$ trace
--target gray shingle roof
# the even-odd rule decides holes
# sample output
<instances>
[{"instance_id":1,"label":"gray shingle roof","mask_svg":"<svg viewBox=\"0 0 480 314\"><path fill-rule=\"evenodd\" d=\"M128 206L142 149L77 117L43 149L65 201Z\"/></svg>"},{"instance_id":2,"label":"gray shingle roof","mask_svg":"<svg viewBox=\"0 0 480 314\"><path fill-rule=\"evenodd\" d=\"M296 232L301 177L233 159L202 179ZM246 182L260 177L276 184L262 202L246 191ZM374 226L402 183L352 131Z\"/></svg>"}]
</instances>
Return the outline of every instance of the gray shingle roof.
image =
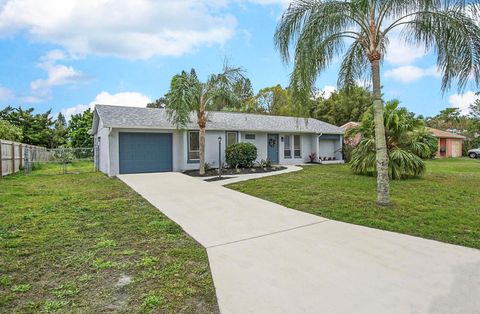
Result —
<instances>
[{"instance_id":1,"label":"gray shingle roof","mask_svg":"<svg viewBox=\"0 0 480 314\"><path fill-rule=\"evenodd\" d=\"M288 132L311 133L338 134L343 134L344 132L342 128L311 118L301 118L242 113L220 112L208 112L207 119L207 130L224 130L268 132ZM165 109L115 106L105 105L96 105L95 109L103 123L104 127L121 128L140 128L163 129L175 129L175 127L168 119ZM196 122L196 116L192 115L191 120L193 122L188 125L188 129L198 129Z\"/></svg>"}]
</instances>

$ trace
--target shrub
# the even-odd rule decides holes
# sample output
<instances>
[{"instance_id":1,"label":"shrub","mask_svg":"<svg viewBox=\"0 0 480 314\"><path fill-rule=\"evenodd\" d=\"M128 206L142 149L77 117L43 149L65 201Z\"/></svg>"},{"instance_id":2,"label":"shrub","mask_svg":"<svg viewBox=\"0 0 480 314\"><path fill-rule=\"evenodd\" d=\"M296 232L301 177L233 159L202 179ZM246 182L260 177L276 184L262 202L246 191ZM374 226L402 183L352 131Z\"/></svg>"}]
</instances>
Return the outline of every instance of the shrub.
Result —
<instances>
[{"instance_id":1,"label":"shrub","mask_svg":"<svg viewBox=\"0 0 480 314\"><path fill-rule=\"evenodd\" d=\"M255 145L251 143L244 142L238 143L231 145L226 149L225 156L227 164L231 167L237 168L239 167L243 168L252 167L254 162L257 157L257 149Z\"/></svg>"}]
</instances>

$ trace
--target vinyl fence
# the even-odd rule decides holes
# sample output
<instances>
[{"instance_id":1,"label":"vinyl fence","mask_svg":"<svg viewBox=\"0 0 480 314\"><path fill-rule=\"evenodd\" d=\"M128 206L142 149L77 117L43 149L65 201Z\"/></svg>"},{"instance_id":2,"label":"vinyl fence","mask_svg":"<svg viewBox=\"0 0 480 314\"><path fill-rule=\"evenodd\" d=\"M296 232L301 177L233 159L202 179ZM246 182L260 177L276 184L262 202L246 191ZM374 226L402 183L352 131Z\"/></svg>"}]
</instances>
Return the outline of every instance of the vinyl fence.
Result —
<instances>
[{"instance_id":1,"label":"vinyl fence","mask_svg":"<svg viewBox=\"0 0 480 314\"><path fill-rule=\"evenodd\" d=\"M53 157L53 153L47 149L43 147L36 146L15 142L4 140L0 140L0 178L7 175L17 172L22 169L25 165L27 159L33 162L45 162L51 160Z\"/></svg>"}]
</instances>

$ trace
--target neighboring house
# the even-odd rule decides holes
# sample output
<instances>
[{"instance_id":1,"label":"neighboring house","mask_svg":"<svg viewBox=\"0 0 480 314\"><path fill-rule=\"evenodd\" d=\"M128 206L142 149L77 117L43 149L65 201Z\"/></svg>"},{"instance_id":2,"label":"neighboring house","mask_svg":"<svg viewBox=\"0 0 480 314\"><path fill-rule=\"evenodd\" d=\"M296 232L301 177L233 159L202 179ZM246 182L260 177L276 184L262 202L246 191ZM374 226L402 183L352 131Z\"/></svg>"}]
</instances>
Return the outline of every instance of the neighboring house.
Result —
<instances>
[{"instance_id":1,"label":"neighboring house","mask_svg":"<svg viewBox=\"0 0 480 314\"><path fill-rule=\"evenodd\" d=\"M457 157L461 157L462 155L463 142L466 138L460 135L437 129L427 127L427 130L431 132L438 140L438 149L436 155L437 158ZM344 144L349 145L356 146L360 142L361 138L361 134L358 134L353 137L345 137ZM345 132L359 125L359 122L355 122L351 121L341 126L341 127Z\"/></svg>"},{"instance_id":2,"label":"neighboring house","mask_svg":"<svg viewBox=\"0 0 480 314\"><path fill-rule=\"evenodd\" d=\"M178 130L168 119L165 109L95 105L92 133L95 141L95 161L99 170L111 176L123 173L133 173L171 171L181 171L191 169L198 169L199 157L199 132L194 114L186 130ZM207 119L205 153L207 163L218 168L219 138L221 138L221 147L220 152L224 163L224 151L227 146L239 142L251 142L257 147L258 155L257 161L270 159L274 164L300 164L310 160L309 155L315 152L317 157L340 161L342 157L342 141L343 129L315 119L238 113L216 112L208 112Z\"/></svg>"},{"instance_id":3,"label":"neighboring house","mask_svg":"<svg viewBox=\"0 0 480 314\"><path fill-rule=\"evenodd\" d=\"M344 140L344 144L348 145L355 146L359 143L362 137L362 135L358 133L352 137L345 137ZM360 123L358 122L350 121L339 127L345 131L345 132L351 129L360 125Z\"/></svg>"},{"instance_id":4,"label":"neighboring house","mask_svg":"<svg viewBox=\"0 0 480 314\"><path fill-rule=\"evenodd\" d=\"M427 128L438 140L438 149L436 155L437 158L458 157L462 157L463 142L466 138L460 135L437 129L431 128Z\"/></svg>"}]
</instances>

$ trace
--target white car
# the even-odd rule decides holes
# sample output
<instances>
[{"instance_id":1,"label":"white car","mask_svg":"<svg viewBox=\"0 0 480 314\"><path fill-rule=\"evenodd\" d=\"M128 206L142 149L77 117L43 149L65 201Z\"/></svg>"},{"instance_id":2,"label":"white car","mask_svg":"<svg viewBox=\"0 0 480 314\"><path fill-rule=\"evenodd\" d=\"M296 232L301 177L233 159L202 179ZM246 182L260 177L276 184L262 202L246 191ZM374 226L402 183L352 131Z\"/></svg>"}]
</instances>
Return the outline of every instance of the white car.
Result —
<instances>
[{"instance_id":1,"label":"white car","mask_svg":"<svg viewBox=\"0 0 480 314\"><path fill-rule=\"evenodd\" d=\"M467 155L471 158L480 158L480 148L475 148L477 149L472 149L467 152Z\"/></svg>"}]
</instances>

